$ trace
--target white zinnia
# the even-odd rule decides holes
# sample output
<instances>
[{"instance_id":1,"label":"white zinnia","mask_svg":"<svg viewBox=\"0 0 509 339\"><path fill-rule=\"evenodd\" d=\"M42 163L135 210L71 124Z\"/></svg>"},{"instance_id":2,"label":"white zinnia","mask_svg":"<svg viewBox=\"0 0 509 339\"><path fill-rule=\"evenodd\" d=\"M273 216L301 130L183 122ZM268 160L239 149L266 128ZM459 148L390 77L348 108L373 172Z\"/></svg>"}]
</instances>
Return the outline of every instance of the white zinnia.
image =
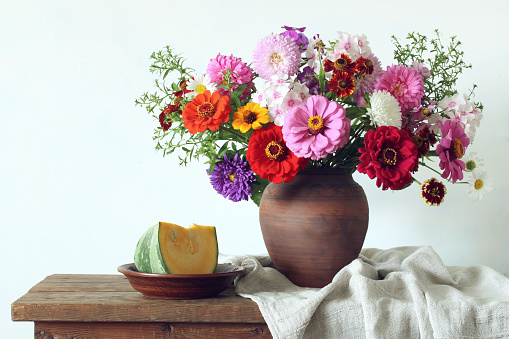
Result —
<instances>
[{"instance_id":1,"label":"white zinnia","mask_svg":"<svg viewBox=\"0 0 509 339\"><path fill-rule=\"evenodd\" d=\"M402 122L402 116L401 109L396 98L394 98L391 94L384 90L385 91L375 91L372 95L370 101L370 108L367 108L367 112L371 120L375 127L384 126L394 126L401 130Z\"/></svg>"},{"instance_id":2,"label":"white zinnia","mask_svg":"<svg viewBox=\"0 0 509 339\"><path fill-rule=\"evenodd\" d=\"M486 171L482 170L474 169L476 170L472 171L470 177L466 180L469 184L468 192L471 198L475 200L482 199L486 193L492 191L493 187L492 178L488 175Z\"/></svg>"}]
</instances>

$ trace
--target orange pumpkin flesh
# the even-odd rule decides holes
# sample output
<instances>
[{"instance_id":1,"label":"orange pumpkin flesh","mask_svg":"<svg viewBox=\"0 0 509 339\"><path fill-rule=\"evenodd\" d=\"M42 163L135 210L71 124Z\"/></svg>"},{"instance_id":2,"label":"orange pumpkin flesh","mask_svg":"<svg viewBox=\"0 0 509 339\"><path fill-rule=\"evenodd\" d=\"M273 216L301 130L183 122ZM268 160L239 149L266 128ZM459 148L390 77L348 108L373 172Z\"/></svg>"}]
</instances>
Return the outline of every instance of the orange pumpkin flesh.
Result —
<instances>
[{"instance_id":1,"label":"orange pumpkin flesh","mask_svg":"<svg viewBox=\"0 0 509 339\"><path fill-rule=\"evenodd\" d=\"M188 229L171 223L159 222L159 244L163 260L169 272L173 274L203 274L212 273L216 270L218 255L218 249L216 231L214 226L204 226L193 224Z\"/></svg>"}]
</instances>

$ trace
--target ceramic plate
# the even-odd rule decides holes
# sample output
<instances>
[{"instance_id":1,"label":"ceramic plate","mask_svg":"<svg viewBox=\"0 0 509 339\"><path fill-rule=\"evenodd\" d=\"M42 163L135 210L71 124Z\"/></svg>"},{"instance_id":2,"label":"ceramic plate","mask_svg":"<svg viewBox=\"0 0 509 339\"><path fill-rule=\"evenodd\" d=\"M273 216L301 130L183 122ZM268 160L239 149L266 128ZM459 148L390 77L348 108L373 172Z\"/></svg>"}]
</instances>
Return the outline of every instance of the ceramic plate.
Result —
<instances>
[{"instance_id":1,"label":"ceramic plate","mask_svg":"<svg viewBox=\"0 0 509 339\"><path fill-rule=\"evenodd\" d=\"M224 291L232 285L234 279L243 272L242 267L230 264L218 264L214 273L208 274L160 274L142 273L137 270L134 263L118 266L117 270L126 276L132 287L147 297L161 299L196 299L212 297Z\"/></svg>"}]
</instances>

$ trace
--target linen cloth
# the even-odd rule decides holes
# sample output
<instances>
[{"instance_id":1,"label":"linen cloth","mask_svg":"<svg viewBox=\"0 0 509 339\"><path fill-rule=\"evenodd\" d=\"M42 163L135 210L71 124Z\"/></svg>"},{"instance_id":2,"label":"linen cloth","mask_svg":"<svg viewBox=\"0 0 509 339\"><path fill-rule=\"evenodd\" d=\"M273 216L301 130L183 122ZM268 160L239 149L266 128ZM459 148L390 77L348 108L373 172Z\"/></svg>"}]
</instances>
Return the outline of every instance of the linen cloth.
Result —
<instances>
[{"instance_id":1,"label":"linen cloth","mask_svg":"<svg viewBox=\"0 0 509 339\"><path fill-rule=\"evenodd\" d=\"M240 255L236 256L220 255L220 262L242 265L244 274L236 279L235 286L237 294L256 302L274 338L311 338L315 339L342 338L509 338L509 278L486 266L445 266L438 254L429 246L417 247L400 247L384 250L372 248L363 249L358 258L338 272L330 284L322 288L305 288L296 286L274 268L268 256Z\"/></svg>"}]
</instances>

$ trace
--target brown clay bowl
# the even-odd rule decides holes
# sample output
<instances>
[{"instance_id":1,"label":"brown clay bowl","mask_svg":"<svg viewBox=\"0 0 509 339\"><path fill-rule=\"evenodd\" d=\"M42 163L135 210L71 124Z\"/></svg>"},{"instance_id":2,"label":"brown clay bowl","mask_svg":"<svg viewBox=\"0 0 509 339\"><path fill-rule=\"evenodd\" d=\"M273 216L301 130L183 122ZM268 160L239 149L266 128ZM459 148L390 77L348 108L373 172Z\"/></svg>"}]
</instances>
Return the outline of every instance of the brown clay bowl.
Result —
<instances>
[{"instance_id":1,"label":"brown clay bowl","mask_svg":"<svg viewBox=\"0 0 509 339\"><path fill-rule=\"evenodd\" d=\"M235 278L243 272L243 268L239 266L228 264L218 264L214 273L208 274L162 274L142 273L137 270L134 263L118 266L117 270L126 276L132 287L147 297L161 299L198 299L212 297L224 291L231 286Z\"/></svg>"}]
</instances>

